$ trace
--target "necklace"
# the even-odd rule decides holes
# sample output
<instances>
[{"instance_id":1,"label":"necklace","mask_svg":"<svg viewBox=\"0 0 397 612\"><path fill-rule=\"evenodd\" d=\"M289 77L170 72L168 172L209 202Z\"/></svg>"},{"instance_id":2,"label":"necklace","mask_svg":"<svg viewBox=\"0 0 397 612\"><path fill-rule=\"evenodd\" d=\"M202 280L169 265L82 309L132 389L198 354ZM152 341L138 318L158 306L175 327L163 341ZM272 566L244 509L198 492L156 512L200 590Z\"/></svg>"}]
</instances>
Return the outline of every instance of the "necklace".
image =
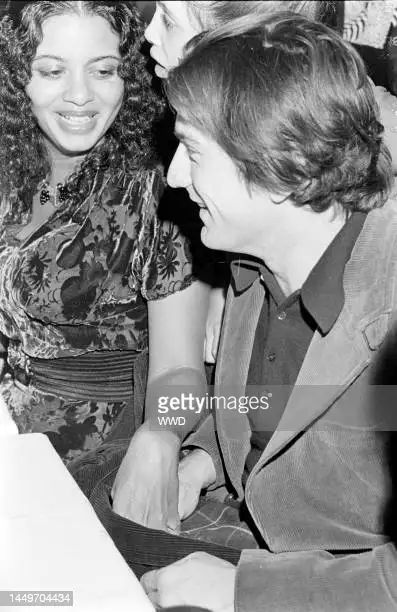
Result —
<instances>
[{"instance_id":1,"label":"necklace","mask_svg":"<svg viewBox=\"0 0 397 612\"><path fill-rule=\"evenodd\" d=\"M40 195L39 197L40 203L43 207L49 200L55 208L59 207L61 203L67 199L68 195L68 190L66 186L59 182L54 188L49 184L47 180L43 180L40 185Z\"/></svg>"}]
</instances>

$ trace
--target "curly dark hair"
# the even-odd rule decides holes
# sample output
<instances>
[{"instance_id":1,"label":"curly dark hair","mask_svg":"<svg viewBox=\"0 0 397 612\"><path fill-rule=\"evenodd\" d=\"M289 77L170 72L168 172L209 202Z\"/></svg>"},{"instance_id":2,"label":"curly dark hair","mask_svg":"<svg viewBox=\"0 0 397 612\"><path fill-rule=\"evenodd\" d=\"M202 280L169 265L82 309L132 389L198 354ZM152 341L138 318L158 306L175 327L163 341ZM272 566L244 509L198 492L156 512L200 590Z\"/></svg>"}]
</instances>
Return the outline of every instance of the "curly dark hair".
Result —
<instances>
[{"instance_id":1,"label":"curly dark hair","mask_svg":"<svg viewBox=\"0 0 397 612\"><path fill-rule=\"evenodd\" d=\"M156 149L156 124L163 116L164 102L152 89L150 76L146 69L146 58L139 52L143 39L143 28L138 11L134 3L127 1L94 1L34 0L22 10L20 24L13 24L7 16L0 23L0 196L12 197L13 205L11 216L14 223L31 205L31 199L41 181L47 177L51 170L51 164L41 131L32 112L30 100L24 89L31 78L31 64L42 38L42 24L49 17L62 14L95 15L103 17L120 37L120 55L119 75L124 81L124 95L121 109L102 141L87 154L80 167L69 179L66 186L70 198L81 200L88 195L99 168L118 171L133 172L143 168L152 169L158 164Z\"/></svg>"}]
</instances>

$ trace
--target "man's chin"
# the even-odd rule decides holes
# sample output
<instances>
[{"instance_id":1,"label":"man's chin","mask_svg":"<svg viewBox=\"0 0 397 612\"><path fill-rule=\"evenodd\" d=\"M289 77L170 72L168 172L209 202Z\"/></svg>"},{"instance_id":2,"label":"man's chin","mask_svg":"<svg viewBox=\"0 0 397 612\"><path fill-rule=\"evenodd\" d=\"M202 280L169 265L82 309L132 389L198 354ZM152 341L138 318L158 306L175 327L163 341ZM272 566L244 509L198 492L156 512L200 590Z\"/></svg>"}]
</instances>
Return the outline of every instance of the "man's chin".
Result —
<instances>
[{"instance_id":1,"label":"man's chin","mask_svg":"<svg viewBox=\"0 0 397 612\"><path fill-rule=\"evenodd\" d=\"M154 70L156 75L157 76L162 79L164 79L168 77L168 70L156 63L155 66Z\"/></svg>"}]
</instances>

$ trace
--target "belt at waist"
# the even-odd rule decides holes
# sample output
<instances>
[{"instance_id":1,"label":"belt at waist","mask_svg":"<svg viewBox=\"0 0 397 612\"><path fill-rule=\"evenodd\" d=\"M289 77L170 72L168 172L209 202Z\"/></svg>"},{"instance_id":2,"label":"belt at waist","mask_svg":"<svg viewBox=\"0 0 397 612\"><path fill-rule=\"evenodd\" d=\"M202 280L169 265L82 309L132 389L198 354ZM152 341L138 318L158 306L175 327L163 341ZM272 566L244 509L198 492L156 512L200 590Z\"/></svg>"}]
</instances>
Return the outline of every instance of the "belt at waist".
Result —
<instances>
[{"instance_id":1,"label":"belt at waist","mask_svg":"<svg viewBox=\"0 0 397 612\"><path fill-rule=\"evenodd\" d=\"M130 349L129 351L98 351L72 357L64 357L55 359L29 358L29 374L19 368L14 371L15 378L24 385L31 385L40 391L76 401L126 401L132 398L133 392L133 373L134 361L139 353Z\"/></svg>"}]
</instances>

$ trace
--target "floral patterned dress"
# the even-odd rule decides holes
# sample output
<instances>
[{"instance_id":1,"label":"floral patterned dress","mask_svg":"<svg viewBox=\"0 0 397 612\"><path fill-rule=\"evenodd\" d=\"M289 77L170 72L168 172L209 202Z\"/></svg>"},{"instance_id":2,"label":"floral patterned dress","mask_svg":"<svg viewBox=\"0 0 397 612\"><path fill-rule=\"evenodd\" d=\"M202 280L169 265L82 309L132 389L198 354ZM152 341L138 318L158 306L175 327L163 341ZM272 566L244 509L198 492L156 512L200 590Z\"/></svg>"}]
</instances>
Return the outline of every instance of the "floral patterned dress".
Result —
<instances>
[{"instance_id":1,"label":"floral patterned dress","mask_svg":"<svg viewBox=\"0 0 397 612\"><path fill-rule=\"evenodd\" d=\"M3 230L0 246L0 331L8 340L8 358L9 373L2 378L0 389L21 432L45 432L63 459L67 462L96 447L106 438L125 403L121 401L102 401L94 396L73 399L59 391L43 392L31 380L25 383L15 372L29 373L32 358L45 363L73 363L73 359L117 351L117 355L142 353L148 346L147 300L158 299L185 288L192 282L190 251L177 227L169 222L161 222L157 215L158 200L163 188L163 181L158 172L145 170L128 176L121 171L115 176L99 171L91 195L78 206L64 201L48 221L22 242L18 237L22 225L2 224ZM5 219L8 202L2 201L2 214ZM28 224L30 214L26 214L23 221ZM98 385L103 372L98 371Z\"/></svg>"}]
</instances>

